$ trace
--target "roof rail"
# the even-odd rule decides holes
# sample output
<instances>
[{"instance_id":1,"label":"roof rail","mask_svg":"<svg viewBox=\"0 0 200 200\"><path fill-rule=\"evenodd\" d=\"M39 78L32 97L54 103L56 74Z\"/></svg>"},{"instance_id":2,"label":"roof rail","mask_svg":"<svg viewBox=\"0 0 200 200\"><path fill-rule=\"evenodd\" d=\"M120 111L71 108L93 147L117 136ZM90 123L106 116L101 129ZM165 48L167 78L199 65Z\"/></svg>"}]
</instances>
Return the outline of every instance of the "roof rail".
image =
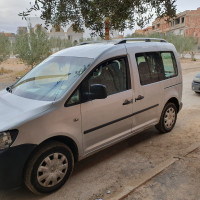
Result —
<instances>
[{"instance_id":1,"label":"roof rail","mask_svg":"<svg viewBox=\"0 0 200 200\"><path fill-rule=\"evenodd\" d=\"M107 43L114 43L115 45L120 44L126 43L128 41L138 41L151 42L155 41L160 42L167 42L166 40L159 38L125 38L123 39L108 40L96 41L85 41L78 44L76 45L79 46L88 44Z\"/></svg>"},{"instance_id":2,"label":"roof rail","mask_svg":"<svg viewBox=\"0 0 200 200\"><path fill-rule=\"evenodd\" d=\"M100 43L103 41L85 41L83 42L82 42L78 44L77 45L77 46L89 44Z\"/></svg>"},{"instance_id":3,"label":"roof rail","mask_svg":"<svg viewBox=\"0 0 200 200\"><path fill-rule=\"evenodd\" d=\"M163 42L168 42L166 40L159 38L125 38L121 40L114 44L117 44L115 45L125 43L128 41L141 41L150 42L154 41Z\"/></svg>"}]
</instances>

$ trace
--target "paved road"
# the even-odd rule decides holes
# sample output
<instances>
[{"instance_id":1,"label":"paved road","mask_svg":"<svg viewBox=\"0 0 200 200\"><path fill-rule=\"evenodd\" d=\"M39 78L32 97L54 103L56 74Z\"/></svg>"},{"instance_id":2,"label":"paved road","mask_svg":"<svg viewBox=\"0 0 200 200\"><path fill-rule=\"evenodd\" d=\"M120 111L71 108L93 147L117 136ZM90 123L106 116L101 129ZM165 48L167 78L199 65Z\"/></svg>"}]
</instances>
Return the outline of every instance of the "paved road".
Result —
<instances>
[{"instance_id":1,"label":"paved road","mask_svg":"<svg viewBox=\"0 0 200 200\"><path fill-rule=\"evenodd\" d=\"M115 194L117 192L126 187L126 183L130 180L133 180L138 178L161 163L179 153L179 151L184 150L194 143L198 141L200 142L200 133L199 135L200 126L199 122L200 118L199 111L200 103L199 99L200 97L191 91L191 82L194 76L199 69L195 65L195 69L188 70L184 72L184 84L183 99L184 107L178 117L177 123L172 132L168 134L160 135L157 130L153 127L135 136L94 155L78 163L70 180L59 191L47 196L35 196L23 188L12 191L0 191L0 199L5 200L66 200L93 200L102 198L104 200ZM158 195L158 197L147 199L160 200ZM185 191L192 189L186 187Z\"/></svg>"},{"instance_id":2,"label":"paved road","mask_svg":"<svg viewBox=\"0 0 200 200\"><path fill-rule=\"evenodd\" d=\"M149 181L140 187L135 190L127 197L122 200L200 200L200 193L199 189L200 183L200 167L199 163L200 159L200 147L193 152L182 158L178 161L174 163L165 170L160 174L154 177Z\"/></svg>"}]
</instances>

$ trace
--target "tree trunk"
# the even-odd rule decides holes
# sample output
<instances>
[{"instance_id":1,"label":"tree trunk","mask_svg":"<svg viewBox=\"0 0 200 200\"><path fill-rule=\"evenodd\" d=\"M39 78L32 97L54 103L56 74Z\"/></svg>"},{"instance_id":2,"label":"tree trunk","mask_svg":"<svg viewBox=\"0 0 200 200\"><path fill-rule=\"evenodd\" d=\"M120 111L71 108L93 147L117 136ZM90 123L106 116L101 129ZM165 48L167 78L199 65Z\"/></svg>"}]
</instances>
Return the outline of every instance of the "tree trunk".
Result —
<instances>
[{"instance_id":1,"label":"tree trunk","mask_svg":"<svg viewBox=\"0 0 200 200\"><path fill-rule=\"evenodd\" d=\"M191 59L193 62L195 54L195 53L193 51L189 54L191 55Z\"/></svg>"},{"instance_id":2,"label":"tree trunk","mask_svg":"<svg viewBox=\"0 0 200 200\"><path fill-rule=\"evenodd\" d=\"M108 16L105 20L105 40L109 40L109 19Z\"/></svg>"}]
</instances>

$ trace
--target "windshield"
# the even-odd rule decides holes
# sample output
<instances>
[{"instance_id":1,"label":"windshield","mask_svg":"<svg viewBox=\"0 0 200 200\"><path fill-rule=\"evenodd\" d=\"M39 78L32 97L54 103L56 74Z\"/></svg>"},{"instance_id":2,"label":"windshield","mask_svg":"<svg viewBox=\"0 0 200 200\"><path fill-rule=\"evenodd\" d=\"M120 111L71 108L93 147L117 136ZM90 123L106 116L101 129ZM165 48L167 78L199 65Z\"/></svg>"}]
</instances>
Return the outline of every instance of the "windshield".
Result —
<instances>
[{"instance_id":1,"label":"windshield","mask_svg":"<svg viewBox=\"0 0 200 200\"><path fill-rule=\"evenodd\" d=\"M31 99L49 101L54 101L62 96L69 88L80 76L90 65L94 59L82 57L53 56L51 56L37 66L11 87L9 91L16 95Z\"/></svg>"}]
</instances>

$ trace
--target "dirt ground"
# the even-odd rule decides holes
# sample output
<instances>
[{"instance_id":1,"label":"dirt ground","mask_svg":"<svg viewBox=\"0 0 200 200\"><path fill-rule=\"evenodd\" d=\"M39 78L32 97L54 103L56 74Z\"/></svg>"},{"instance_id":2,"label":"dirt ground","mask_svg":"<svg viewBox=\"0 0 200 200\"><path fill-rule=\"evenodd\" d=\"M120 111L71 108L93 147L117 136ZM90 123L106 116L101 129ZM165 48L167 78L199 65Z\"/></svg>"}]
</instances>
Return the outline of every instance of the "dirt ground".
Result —
<instances>
[{"instance_id":1,"label":"dirt ground","mask_svg":"<svg viewBox=\"0 0 200 200\"><path fill-rule=\"evenodd\" d=\"M12 58L5 61L0 64L0 82L8 83L13 82L15 81L17 77L21 76L26 73L29 69L25 64L18 59L14 58ZM5 72L6 73L1 73L1 71Z\"/></svg>"},{"instance_id":2,"label":"dirt ground","mask_svg":"<svg viewBox=\"0 0 200 200\"><path fill-rule=\"evenodd\" d=\"M127 187L127 183L131 180L139 179L147 172L155 168L161 163L166 161L167 159L175 157L192 145L200 141L200 95L195 94L191 89L191 82L196 73L200 71L200 61L194 62L185 59L181 61L183 70L183 108L179 114L175 128L169 134L159 134L157 130L153 127L141 133L115 145L88 158L78 163L75 167L74 173L70 179L59 191L47 196L35 196L23 188L10 191L0 191L0 199L5 200L55 200L85 200L108 199ZM199 188L200 184L199 149L173 164L164 171L145 183L130 194L126 199L127 200L198 200L200 199L200 195ZM12 82L13 79L5 78L4 75L0 77L0 82ZM24 69L21 63L21 68L15 67L18 69ZM5 62L3 67L7 68ZM13 64L13 71L15 69ZM14 71L12 77L14 77Z\"/></svg>"}]
</instances>

